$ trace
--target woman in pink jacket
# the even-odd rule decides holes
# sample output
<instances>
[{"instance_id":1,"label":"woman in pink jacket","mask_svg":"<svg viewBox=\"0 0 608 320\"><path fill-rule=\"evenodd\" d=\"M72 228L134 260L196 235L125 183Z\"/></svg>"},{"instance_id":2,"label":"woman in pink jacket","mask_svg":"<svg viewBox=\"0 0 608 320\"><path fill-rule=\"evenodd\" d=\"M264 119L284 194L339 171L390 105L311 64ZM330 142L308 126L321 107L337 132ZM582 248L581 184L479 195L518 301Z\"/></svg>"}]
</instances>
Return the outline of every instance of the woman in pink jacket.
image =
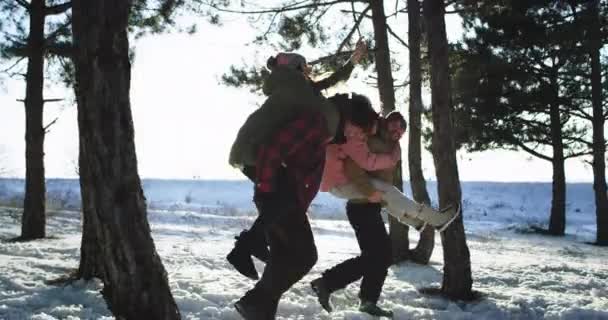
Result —
<instances>
[{"instance_id":1,"label":"woman in pink jacket","mask_svg":"<svg viewBox=\"0 0 608 320\"><path fill-rule=\"evenodd\" d=\"M370 150L368 144L368 137L376 134L379 120L378 114L371 107L368 99L366 104L362 103L357 107L352 109L352 114L345 123L343 131L346 141L342 144L331 144L326 149L326 161L320 191L329 192L336 197L350 200L357 199L368 199L373 202L381 201L386 204L389 213L395 217L401 222L421 230L428 224L434 227L441 232L446 229L459 213L460 209L450 207L440 210L436 210L429 206L417 203L409 198L390 183L374 178L370 178L369 182L376 192L369 197L365 196L354 182L350 180L345 171L344 164L348 158L364 171L375 171L394 168L397 164L401 157L401 150L398 143L394 144L394 149L386 153L375 153ZM360 99L366 98L360 95Z\"/></svg>"},{"instance_id":2,"label":"woman in pink jacket","mask_svg":"<svg viewBox=\"0 0 608 320\"><path fill-rule=\"evenodd\" d=\"M375 134L377 129L378 115L374 113L375 117L363 121L358 123L353 123L354 119L345 122L344 129L344 135L347 141L343 144L331 144L326 149L326 160L324 173L320 191L329 192L335 187L349 184L349 181L344 172L344 160L349 157L362 168L367 171L383 170L394 167L400 159L401 154L401 150L397 144L391 153L372 153L369 149L367 142L367 136Z\"/></svg>"}]
</instances>

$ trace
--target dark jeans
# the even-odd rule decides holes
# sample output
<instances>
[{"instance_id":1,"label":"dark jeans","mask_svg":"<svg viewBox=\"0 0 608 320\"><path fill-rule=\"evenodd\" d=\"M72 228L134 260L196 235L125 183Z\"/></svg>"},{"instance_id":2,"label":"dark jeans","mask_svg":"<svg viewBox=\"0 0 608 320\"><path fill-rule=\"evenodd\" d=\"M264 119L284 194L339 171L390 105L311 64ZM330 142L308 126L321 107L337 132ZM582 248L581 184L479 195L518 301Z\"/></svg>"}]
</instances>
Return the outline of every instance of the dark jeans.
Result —
<instances>
[{"instance_id":1,"label":"dark jeans","mask_svg":"<svg viewBox=\"0 0 608 320\"><path fill-rule=\"evenodd\" d=\"M274 319L279 300L284 293L307 274L317 261L317 252L311 228L306 215L304 213L297 215L283 215L275 226L281 229L282 234L278 234L271 229L266 233L270 248L270 258L265 268L261 278L252 289L245 295L260 302L269 315L268 319Z\"/></svg>"},{"instance_id":2,"label":"dark jeans","mask_svg":"<svg viewBox=\"0 0 608 320\"><path fill-rule=\"evenodd\" d=\"M274 319L280 297L294 284L304 277L317 261L317 252L311 228L306 213L307 206L294 205L297 201L296 191L286 178L280 183L281 196L276 202L277 207L271 206L265 206L275 211L284 211L279 214L271 213L275 217L270 224L263 224L258 217L248 232L254 241L266 241L270 248L270 256L261 278L252 289L245 295L244 299L262 307L266 312L268 319ZM260 217L269 213L260 211Z\"/></svg>"},{"instance_id":3,"label":"dark jeans","mask_svg":"<svg viewBox=\"0 0 608 320\"><path fill-rule=\"evenodd\" d=\"M362 255L347 260L325 271L322 276L331 292L344 288L362 277L359 296L363 300L377 303L391 262L391 243L381 216L381 205L373 203L354 203L348 202L346 208L347 215L350 223L354 230Z\"/></svg>"}]
</instances>

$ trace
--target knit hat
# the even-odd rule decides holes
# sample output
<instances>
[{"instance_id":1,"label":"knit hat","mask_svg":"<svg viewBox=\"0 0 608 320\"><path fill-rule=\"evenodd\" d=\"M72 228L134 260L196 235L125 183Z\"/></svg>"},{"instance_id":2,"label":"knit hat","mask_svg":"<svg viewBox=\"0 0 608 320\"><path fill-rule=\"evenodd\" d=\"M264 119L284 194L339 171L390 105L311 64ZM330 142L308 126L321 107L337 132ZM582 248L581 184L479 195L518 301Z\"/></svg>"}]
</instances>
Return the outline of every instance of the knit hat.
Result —
<instances>
[{"instance_id":1,"label":"knit hat","mask_svg":"<svg viewBox=\"0 0 608 320\"><path fill-rule=\"evenodd\" d=\"M269 58L267 62L267 68L272 70L276 66L287 66L287 67L302 71L304 70L304 67L307 63L306 59L302 55L295 53L280 53L273 57Z\"/></svg>"}]
</instances>

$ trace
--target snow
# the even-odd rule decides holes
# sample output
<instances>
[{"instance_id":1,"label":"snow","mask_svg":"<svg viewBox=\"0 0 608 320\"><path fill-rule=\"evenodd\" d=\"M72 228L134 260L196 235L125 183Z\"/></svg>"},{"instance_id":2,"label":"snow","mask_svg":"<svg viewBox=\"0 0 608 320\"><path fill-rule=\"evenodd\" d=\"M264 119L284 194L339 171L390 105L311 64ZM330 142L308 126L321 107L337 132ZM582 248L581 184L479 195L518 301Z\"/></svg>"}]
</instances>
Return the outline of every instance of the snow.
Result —
<instances>
[{"instance_id":1,"label":"snow","mask_svg":"<svg viewBox=\"0 0 608 320\"><path fill-rule=\"evenodd\" d=\"M481 299L473 303L455 302L419 293L418 288L441 285L443 262L441 244L438 240L429 267L408 263L390 268L380 303L395 312L395 319L608 319L608 267L608 249L587 245L595 236L595 211L591 184L569 184L567 204L567 236L559 238L543 236L528 232L531 224L546 225L550 205L551 185L544 183L512 183L464 182L462 186L464 215L475 289L484 295ZM248 182L227 181L144 180L143 184L149 207L149 218L156 247L168 272L172 291L184 319L240 319L232 304L255 283L235 273L224 258L233 244L233 236L252 223L255 213L251 198L251 186ZM97 281L79 282L65 286L48 285L46 281L59 278L78 266L80 235L79 193L77 180L50 180L48 185L49 213L46 239L21 243L0 242L0 319L113 319L99 292L103 285ZM312 224L320 260L310 273L285 294L279 306L277 319L330 319L369 320L373 318L357 311L358 282L332 295L333 312L329 314L321 309L307 284L325 269L356 254L358 249L351 227L344 219L343 201L321 193L311 208ZM23 180L0 180L0 240L18 236L21 210L13 207L22 200ZM430 182L428 187L434 200L436 184ZM256 260L256 268L261 272L264 265ZM411 241L415 244L417 233L411 232Z\"/></svg>"}]
</instances>

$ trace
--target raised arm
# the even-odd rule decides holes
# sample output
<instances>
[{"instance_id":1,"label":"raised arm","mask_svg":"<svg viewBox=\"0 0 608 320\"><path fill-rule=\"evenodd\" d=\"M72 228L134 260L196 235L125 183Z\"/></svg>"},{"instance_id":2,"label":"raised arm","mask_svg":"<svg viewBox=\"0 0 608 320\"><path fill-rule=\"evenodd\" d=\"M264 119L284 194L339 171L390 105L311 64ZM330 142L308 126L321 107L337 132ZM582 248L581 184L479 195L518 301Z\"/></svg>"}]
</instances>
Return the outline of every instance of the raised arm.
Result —
<instances>
[{"instance_id":1,"label":"raised arm","mask_svg":"<svg viewBox=\"0 0 608 320\"><path fill-rule=\"evenodd\" d=\"M354 68L354 63L350 60L339 69L326 78L312 83L311 84L316 91L321 91L329 88L334 86L339 82L348 80Z\"/></svg>"},{"instance_id":2,"label":"raised arm","mask_svg":"<svg viewBox=\"0 0 608 320\"><path fill-rule=\"evenodd\" d=\"M339 82L348 80L353 70L355 65L359 63L363 57L367 54L367 46L363 40L359 40L353 53L348 62L335 72L328 77L324 79L312 83L313 88L317 91L321 91L329 88L334 86Z\"/></svg>"}]
</instances>

